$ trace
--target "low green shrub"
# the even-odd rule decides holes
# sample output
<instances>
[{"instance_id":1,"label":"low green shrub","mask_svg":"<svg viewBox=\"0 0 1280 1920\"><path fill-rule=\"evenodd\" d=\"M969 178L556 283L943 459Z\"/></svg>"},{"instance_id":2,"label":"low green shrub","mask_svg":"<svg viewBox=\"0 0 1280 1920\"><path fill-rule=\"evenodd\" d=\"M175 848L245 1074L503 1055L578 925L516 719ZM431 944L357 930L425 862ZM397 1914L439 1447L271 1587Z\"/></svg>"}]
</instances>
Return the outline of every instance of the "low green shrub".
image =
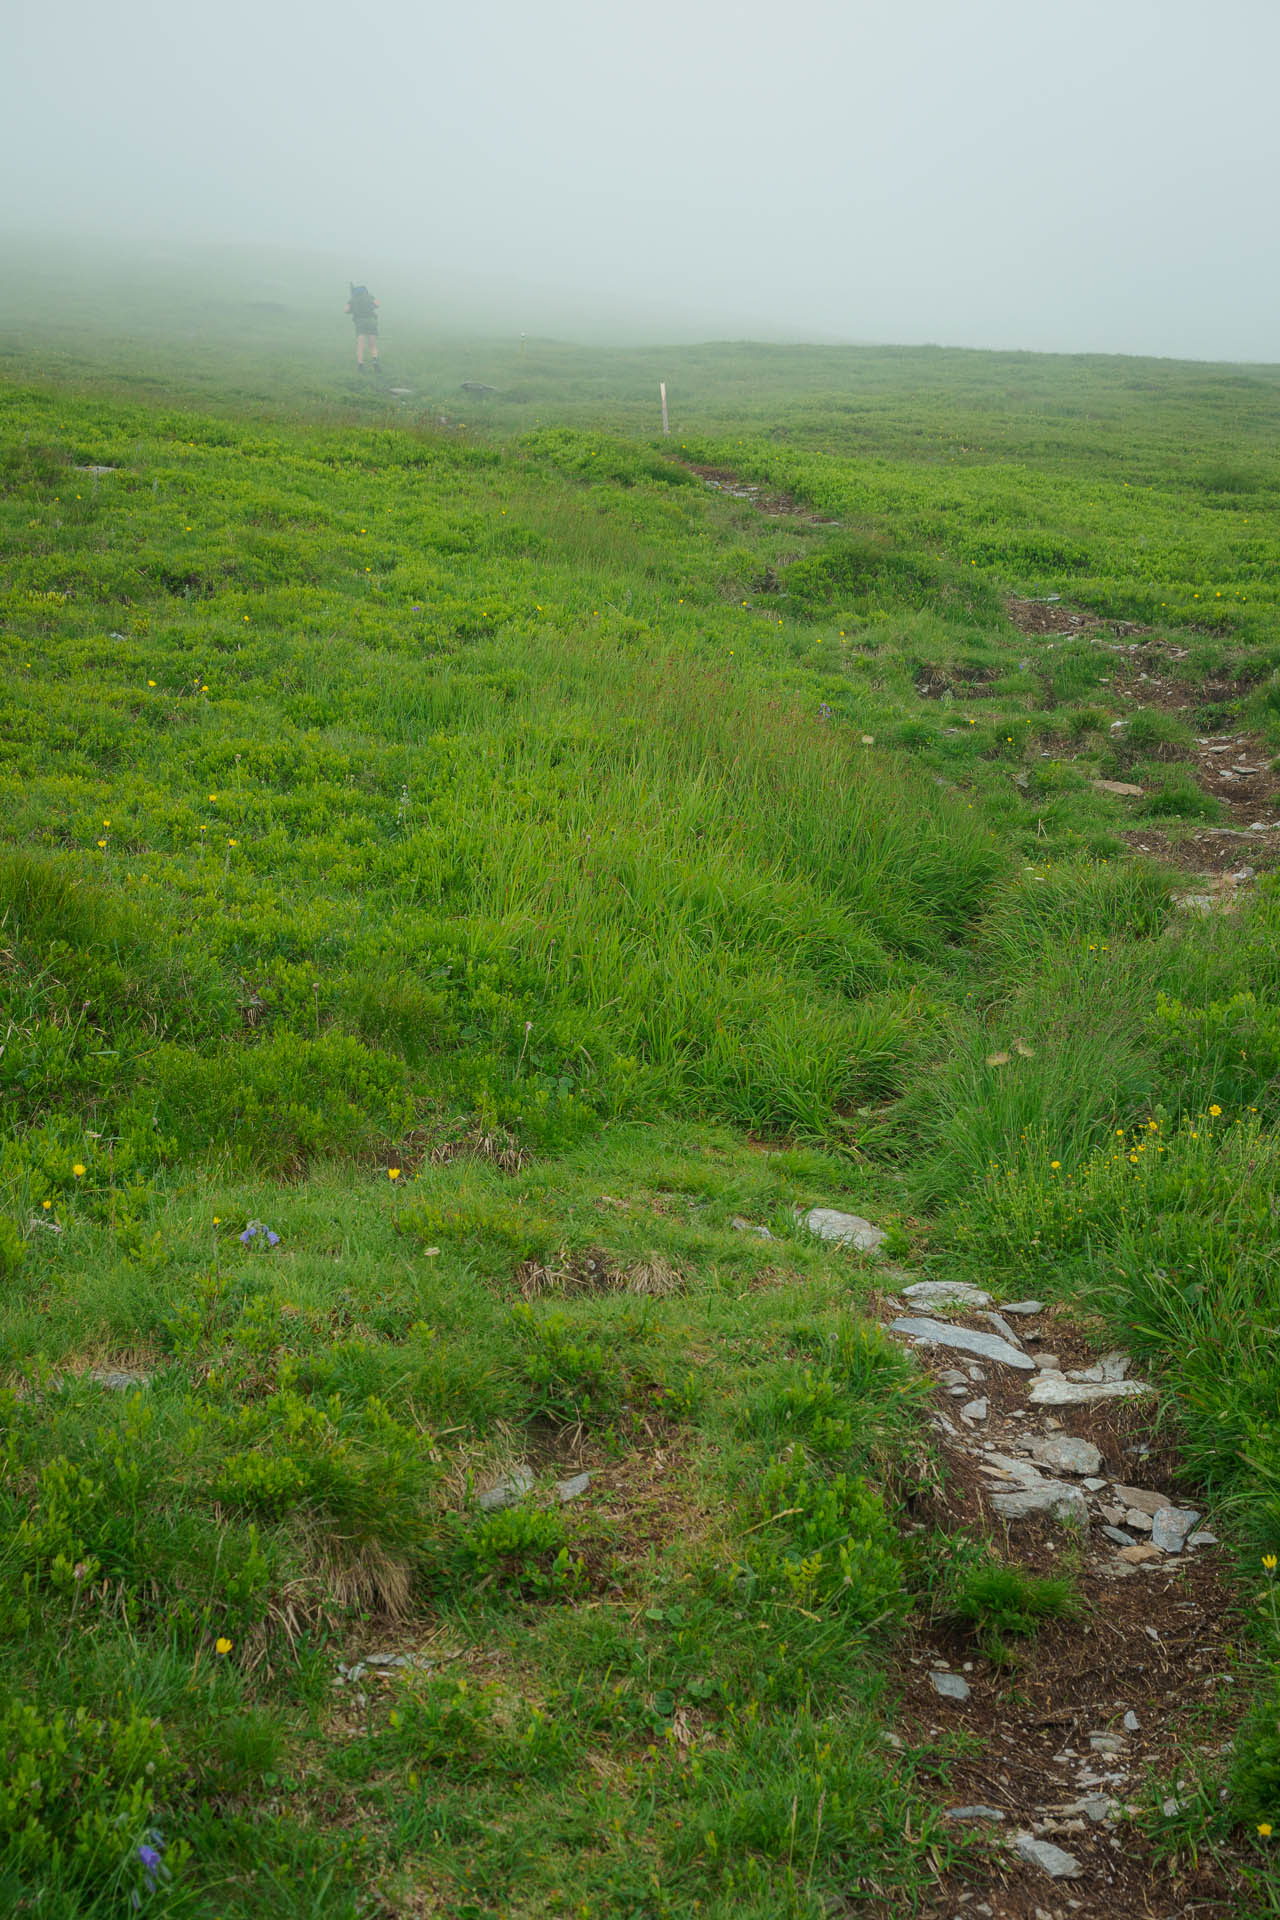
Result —
<instances>
[{"instance_id":1,"label":"low green shrub","mask_svg":"<svg viewBox=\"0 0 1280 1920\"><path fill-rule=\"evenodd\" d=\"M85 1710L43 1712L26 1702L12 1698L0 1708L0 1867L16 1870L22 1882L115 1895L124 1909L180 1869L188 1851L181 1842L167 1846L157 1831L159 1802L176 1769L159 1724L136 1710L121 1717L97 1718Z\"/></svg>"}]
</instances>

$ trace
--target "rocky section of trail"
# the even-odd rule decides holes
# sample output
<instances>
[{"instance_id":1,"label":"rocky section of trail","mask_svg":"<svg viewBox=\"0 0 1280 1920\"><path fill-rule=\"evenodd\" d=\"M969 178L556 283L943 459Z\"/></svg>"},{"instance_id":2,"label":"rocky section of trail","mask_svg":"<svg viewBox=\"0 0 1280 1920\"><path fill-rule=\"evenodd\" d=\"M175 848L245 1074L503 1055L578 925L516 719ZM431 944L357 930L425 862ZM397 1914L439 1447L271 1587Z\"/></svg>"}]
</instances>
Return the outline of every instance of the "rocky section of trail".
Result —
<instances>
[{"instance_id":1,"label":"rocky section of trail","mask_svg":"<svg viewBox=\"0 0 1280 1920\"><path fill-rule=\"evenodd\" d=\"M698 476L709 489L746 502L768 517L786 517L802 519L813 525L836 527L840 522L817 513L788 493L767 488L747 482L729 469L693 463L681 463L686 465L686 470Z\"/></svg>"},{"instance_id":2,"label":"rocky section of trail","mask_svg":"<svg viewBox=\"0 0 1280 1920\"><path fill-rule=\"evenodd\" d=\"M1178 1873L1157 1857L1136 1819L1152 1807L1152 1794L1193 1794L1191 1776L1223 1748L1231 1689L1230 1644L1237 1625L1219 1575L1217 1542L1199 1502L1178 1486L1178 1461L1156 1419L1160 1397L1123 1352L1094 1353L1075 1327L1035 1300L995 1308L983 1290L934 1282L908 1287L888 1303L890 1330L914 1350L937 1384L932 1420L946 1464L945 1485L916 1518L989 1540L1003 1559L1033 1574L1069 1574L1082 1600L1078 1617L1046 1623L1007 1666L985 1658L968 1629L941 1625L919 1635L902 1662L903 1729L914 1727L921 1747L966 1735L960 1758L949 1764L944 1817L990 1839L981 1872L972 1853L941 1881L932 1920L1133 1920L1218 1920L1235 1911L1225 1873L1206 1858Z\"/></svg>"}]
</instances>

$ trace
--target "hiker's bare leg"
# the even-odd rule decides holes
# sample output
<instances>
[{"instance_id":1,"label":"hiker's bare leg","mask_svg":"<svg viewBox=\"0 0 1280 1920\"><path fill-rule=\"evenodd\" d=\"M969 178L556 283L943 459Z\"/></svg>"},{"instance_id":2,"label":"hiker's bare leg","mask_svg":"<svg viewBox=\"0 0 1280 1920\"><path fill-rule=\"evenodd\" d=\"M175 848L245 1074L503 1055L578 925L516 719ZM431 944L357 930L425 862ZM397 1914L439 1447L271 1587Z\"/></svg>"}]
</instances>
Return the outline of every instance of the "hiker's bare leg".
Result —
<instances>
[{"instance_id":1,"label":"hiker's bare leg","mask_svg":"<svg viewBox=\"0 0 1280 1920\"><path fill-rule=\"evenodd\" d=\"M357 334L356 343L356 358L358 366L363 366L365 338L364 334Z\"/></svg>"}]
</instances>

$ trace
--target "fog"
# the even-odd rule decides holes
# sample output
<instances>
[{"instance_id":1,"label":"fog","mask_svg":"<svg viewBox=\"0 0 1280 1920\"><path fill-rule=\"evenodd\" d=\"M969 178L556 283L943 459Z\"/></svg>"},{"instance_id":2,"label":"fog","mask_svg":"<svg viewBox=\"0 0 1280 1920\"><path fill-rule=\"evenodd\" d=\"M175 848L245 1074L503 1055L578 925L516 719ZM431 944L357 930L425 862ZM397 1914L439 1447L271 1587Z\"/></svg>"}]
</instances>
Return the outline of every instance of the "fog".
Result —
<instances>
[{"instance_id":1,"label":"fog","mask_svg":"<svg viewBox=\"0 0 1280 1920\"><path fill-rule=\"evenodd\" d=\"M495 328L636 339L701 335L921 343L1280 361L1280 267L1273 235L1280 119L1271 100L1280 47L1274 0L857 0L646 0L489 0L478 8L405 0L367 10L326 0L221 0L216 7L131 0L9 0L0 86L0 148L10 231L68 247L85 237L129 249L232 247L324 256L341 279L426 284L442 304L483 307Z\"/></svg>"}]
</instances>

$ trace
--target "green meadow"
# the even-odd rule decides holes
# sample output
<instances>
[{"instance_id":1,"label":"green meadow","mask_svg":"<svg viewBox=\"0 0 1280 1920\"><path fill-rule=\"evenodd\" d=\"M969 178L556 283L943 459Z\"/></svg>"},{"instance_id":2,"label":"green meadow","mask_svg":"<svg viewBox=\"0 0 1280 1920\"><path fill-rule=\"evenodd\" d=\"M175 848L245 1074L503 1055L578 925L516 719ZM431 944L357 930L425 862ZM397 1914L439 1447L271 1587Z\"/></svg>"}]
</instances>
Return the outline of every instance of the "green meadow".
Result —
<instances>
[{"instance_id":1,"label":"green meadow","mask_svg":"<svg viewBox=\"0 0 1280 1920\"><path fill-rule=\"evenodd\" d=\"M822 1246L798 1222L812 1204L843 1206L887 1228L890 1266L1068 1302L1152 1377L1239 1583L1238 1715L1194 1827L1151 1804L1141 1819L1172 1861L1198 1850L1230 1859L1245 1913L1280 1912L1264 1825L1280 1824L1280 1626L1263 1557L1279 1548L1280 887L1257 834L1196 776L1196 742L1247 736L1267 767L1280 750L1280 369L911 350L712 346L641 352L384 333L385 374L356 378L347 333L281 302L247 329L234 303L139 333L109 303L53 321L37 354L15 294L0 317L0 1702L0 1890L8 1912L246 1917L926 1914L939 1873L981 1876L976 1839L940 1821L953 1737L895 1747L894 1650L913 1627L956 1613L990 1634L990 1548L910 1516L936 1471L918 1371L875 1326L878 1264ZM1252 874L1224 913L1180 908L1208 829L1232 826ZM1082 613L1080 629L1019 630L1010 596ZM477 1496L527 1464L533 1497L488 1507ZM657 379L670 383L674 433L657 436ZM746 499L707 485L700 467L760 489Z\"/></svg>"}]
</instances>

